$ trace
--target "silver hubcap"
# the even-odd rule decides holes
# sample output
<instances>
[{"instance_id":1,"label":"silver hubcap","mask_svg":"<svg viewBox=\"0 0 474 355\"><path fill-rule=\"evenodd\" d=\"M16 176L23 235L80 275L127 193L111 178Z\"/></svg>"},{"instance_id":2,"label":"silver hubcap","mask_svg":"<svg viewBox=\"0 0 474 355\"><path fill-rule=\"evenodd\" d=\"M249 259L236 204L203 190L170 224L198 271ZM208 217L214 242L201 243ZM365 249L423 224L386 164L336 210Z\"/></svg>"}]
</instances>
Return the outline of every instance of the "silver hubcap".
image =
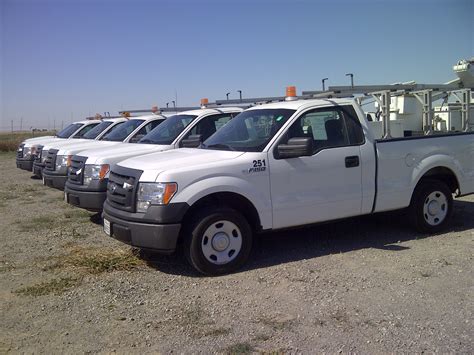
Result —
<instances>
[{"instance_id":1,"label":"silver hubcap","mask_svg":"<svg viewBox=\"0 0 474 355\"><path fill-rule=\"evenodd\" d=\"M423 212L425 220L429 225L435 226L443 222L448 212L448 204L446 196L442 192L436 190L426 197L423 208Z\"/></svg>"},{"instance_id":2,"label":"silver hubcap","mask_svg":"<svg viewBox=\"0 0 474 355\"><path fill-rule=\"evenodd\" d=\"M240 229L232 222L225 220L220 220L209 226L204 233L201 245L203 254L208 261L214 264L219 265L225 264L230 262L236 258L240 251L242 246L242 237Z\"/></svg>"}]
</instances>

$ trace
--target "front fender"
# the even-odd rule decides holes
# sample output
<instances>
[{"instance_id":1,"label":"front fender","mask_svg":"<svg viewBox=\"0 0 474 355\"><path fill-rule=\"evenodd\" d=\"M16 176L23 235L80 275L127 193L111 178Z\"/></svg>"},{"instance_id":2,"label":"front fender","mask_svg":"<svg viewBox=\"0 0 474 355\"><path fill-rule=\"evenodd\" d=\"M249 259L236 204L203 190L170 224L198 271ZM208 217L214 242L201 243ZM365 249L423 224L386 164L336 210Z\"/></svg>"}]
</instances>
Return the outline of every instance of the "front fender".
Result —
<instances>
[{"instance_id":1,"label":"front fender","mask_svg":"<svg viewBox=\"0 0 474 355\"><path fill-rule=\"evenodd\" d=\"M214 193L225 192L229 192L238 194L249 200L255 207L259 216L263 230L272 228L272 214L270 192L268 183L258 184L252 184L245 180L237 177L229 176L216 176L193 182L180 191L178 186L178 194L173 198L173 202L186 202L191 206L202 198Z\"/></svg>"}]
</instances>

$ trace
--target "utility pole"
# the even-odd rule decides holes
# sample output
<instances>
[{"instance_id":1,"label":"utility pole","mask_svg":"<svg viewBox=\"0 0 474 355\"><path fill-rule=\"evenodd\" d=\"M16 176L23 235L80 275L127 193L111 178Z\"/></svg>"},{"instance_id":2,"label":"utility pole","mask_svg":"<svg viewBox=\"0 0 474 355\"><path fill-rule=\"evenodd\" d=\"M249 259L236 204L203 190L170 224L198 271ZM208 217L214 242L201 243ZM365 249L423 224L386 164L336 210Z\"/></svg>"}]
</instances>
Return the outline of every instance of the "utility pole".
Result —
<instances>
[{"instance_id":1,"label":"utility pole","mask_svg":"<svg viewBox=\"0 0 474 355\"><path fill-rule=\"evenodd\" d=\"M349 76L350 76L351 80L351 86L353 89L354 85L354 82L353 77L354 77L353 73L348 73L344 75Z\"/></svg>"},{"instance_id":2,"label":"utility pole","mask_svg":"<svg viewBox=\"0 0 474 355\"><path fill-rule=\"evenodd\" d=\"M237 90L238 94L239 92L240 101L242 101L242 90Z\"/></svg>"},{"instance_id":3,"label":"utility pole","mask_svg":"<svg viewBox=\"0 0 474 355\"><path fill-rule=\"evenodd\" d=\"M228 92L227 94L226 92L226 97L228 101L229 99L230 92Z\"/></svg>"},{"instance_id":4,"label":"utility pole","mask_svg":"<svg viewBox=\"0 0 474 355\"><path fill-rule=\"evenodd\" d=\"M325 91L325 81L329 80L327 79L329 78L326 78L322 79L322 91Z\"/></svg>"},{"instance_id":5,"label":"utility pole","mask_svg":"<svg viewBox=\"0 0 474 355\"><path fill-rule=\"evenodd\" d=\"M20 120L20 131L22 131L23 119L23 117L21 117Z\"/></svg>"},{"instance_id":6,"label":"utility pole","mask_svg":"<svg viewBox=\"0 0 474 355\"><path fill-rule=\"evenodd\" d=\"M11 120L11 133L13 133L13 120Z\"/></svg>"}]
</instances>

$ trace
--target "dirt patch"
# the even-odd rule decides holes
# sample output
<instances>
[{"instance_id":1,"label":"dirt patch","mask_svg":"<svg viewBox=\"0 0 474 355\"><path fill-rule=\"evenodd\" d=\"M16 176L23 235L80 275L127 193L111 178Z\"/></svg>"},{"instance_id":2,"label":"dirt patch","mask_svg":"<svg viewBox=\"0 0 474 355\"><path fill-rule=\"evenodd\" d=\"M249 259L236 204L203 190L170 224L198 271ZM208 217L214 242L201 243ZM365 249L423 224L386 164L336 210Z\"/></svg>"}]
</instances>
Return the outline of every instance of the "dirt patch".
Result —
<instances>
[{"instance_id":1,"label":"dirt patch","mask_svg":"<svg viewBox=\"0 0 474 355\"><path fill-rule=\"evenodd\" d=\"M420 235L410 230L402 213L394 213L364 217L311 228L269 234L256 239L250 262L245 269L235 274L212 278L198 276L179 255L165 257L137 251L106 236L97 222L98 216L64 204L62 192L45 187L28 173L15 168L14 154L0 154L0 283L0 308L2 315L0 330L0 352L27 353L101 352L138 353L329 353L416 353L429 352L452 353L472 353L474 341L472 330L474 300L474 197L470 196L455 200L453 221L447 231L435 236Z\"/></svg>"}]
</instances>

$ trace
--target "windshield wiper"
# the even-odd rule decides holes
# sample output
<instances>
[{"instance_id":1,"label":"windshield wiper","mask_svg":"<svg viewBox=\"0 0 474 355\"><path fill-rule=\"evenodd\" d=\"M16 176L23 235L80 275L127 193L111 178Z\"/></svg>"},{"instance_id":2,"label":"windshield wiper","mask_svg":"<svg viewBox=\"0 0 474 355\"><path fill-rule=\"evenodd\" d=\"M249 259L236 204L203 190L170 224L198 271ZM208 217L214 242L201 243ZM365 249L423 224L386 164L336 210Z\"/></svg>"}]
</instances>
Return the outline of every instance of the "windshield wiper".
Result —
<instances>
[{"instance_id":1,"label":"windshield wiper","mask_svg":"<svg viewBox=\"0 0 474 355\"><path fill-rule=\"evenodd\" d=\"M216 144L206 145L203 144L203 147L206 148L221 148L226 149L231 151L235 151L235 149L229 145L220 143Z\"/></svg>"}]
</instances>

